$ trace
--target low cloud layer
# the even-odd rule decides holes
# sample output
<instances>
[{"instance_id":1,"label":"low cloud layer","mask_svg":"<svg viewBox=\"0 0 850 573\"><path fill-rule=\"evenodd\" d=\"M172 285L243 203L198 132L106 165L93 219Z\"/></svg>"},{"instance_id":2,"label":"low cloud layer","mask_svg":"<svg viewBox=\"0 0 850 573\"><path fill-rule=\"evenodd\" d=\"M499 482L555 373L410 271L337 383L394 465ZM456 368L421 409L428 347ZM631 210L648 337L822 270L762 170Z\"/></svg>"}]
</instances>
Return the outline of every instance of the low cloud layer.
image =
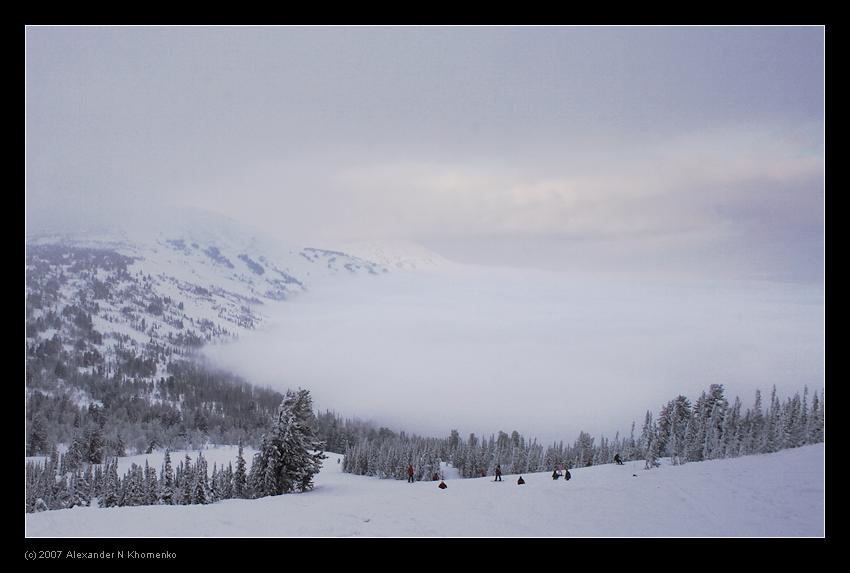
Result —
<instances>
[{"instance_id":1,"label":"low cloud layer","mask_svg":"<svg viewBox=\"0 0 850 573\"><path fill-rule=\"evenodd\" d=\"M613 437L614 431L628 432L631 420L641 421L644 412L681 393L693 398L710 383L723 383L731 394L750 402L757 386L767 392L774 383L781 393L801 390L804 385L821 388L823 377L823 296L817 289L759 283L665 283L647 280L604 280L597 277L512 270L462 268L438 273L401 273L329 283L280 306L270 327L240 341L208 350L215 362L247 375L252 381L278 388L301 386L311 388L319 408L335 409L344 415L370 418L394 428L439 435L455 427L464 433L518 430L541 439L572 439L581 429Z\"/></svg>"}]
</instances>

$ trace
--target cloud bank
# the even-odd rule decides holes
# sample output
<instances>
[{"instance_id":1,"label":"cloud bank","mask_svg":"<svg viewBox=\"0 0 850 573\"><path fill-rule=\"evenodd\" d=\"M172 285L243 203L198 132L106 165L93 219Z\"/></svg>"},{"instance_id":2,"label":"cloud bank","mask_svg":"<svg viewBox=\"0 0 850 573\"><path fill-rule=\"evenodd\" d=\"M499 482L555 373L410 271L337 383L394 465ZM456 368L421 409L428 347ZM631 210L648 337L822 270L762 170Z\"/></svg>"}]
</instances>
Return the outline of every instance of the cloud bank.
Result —
<instances>
[{"instance_id":1,"label":"cloud bank","mask_svg":"<svg viewBox=\"0 0 850 573\"><path fill-rule=\"evenodd\" d=\"M581 429L613 437L614 431L628 432L630 423L680 393L693 398L710 383L721 383L748 402L757 387L767 392L774 383L782 393L823 384L823 293L798 286L761 283L676 283L641 280L614 281L572 274L469 267L434 273L403 273L326 284L279 307L270 327L236 343L215 347L207 351L215 362L249 376L253 381L279 388L302 386L312 389L317 406L371 419L395 428L438 435L455 427L462 432L520 431L544 439L572 439Z\"/></svg>"}]
</instances>

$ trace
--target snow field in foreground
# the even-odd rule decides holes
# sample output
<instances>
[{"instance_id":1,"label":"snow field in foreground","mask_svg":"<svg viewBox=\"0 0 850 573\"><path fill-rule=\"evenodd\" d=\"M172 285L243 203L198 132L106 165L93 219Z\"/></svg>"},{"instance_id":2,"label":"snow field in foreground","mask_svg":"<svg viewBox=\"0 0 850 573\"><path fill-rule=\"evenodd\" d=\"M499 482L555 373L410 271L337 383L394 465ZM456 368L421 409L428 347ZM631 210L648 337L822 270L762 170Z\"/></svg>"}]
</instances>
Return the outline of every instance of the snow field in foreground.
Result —
<instances>
[{"instance_id":1,"label":"snow field in foreground","mask_svg":"<svg viewBox=\"0 0 850 573\"><path fill-rule=\"evenodd\" d=\"M371 536L824 536L824 444L818 444L769 454L643 470L643 461L572 469L572 481L552 480L550 472L523 475L527 483L518 487L515 475L504 475L502 483L493 483L493 477L448 481L448 490L438 490L436 482L409 483L341 473L340 454L329 454L312 492L251 500L229 500L205 506L152 506L117 508L77 508L26 515L26 534L31 537L176 537ZM208 460L227 463L227 451L235 458L237 449L224 447L203 451ZM178 463L183 454L175 451L171 462Z\"/></svg>"}]
</instances>

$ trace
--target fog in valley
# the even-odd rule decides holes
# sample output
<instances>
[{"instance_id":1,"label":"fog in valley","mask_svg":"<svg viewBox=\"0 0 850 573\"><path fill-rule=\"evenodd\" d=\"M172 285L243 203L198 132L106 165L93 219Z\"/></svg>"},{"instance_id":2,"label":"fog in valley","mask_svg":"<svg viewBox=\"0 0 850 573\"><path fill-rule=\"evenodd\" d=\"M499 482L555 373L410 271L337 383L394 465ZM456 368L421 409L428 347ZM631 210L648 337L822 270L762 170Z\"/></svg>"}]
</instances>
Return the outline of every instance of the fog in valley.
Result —
<instances>
[{"instance_id":1,"label":"fog in valley","mask_svg":"<svg viewBox=\"0 0 850 573\"><path fill-rule=\"evenodd\" d=\"M280 305L270 326L235 343L206 349L214 363L242 372L256 382L280 388L299 385L312 389L318 405L393 428L440 436L455 428L464 434L515 430L542 440L573 439L581 429L613 438L617 430L628 435L632 419L640 429L646 409L655 410L680 393L694 399L711 383L720 383L750 405L756 386L766 393L774 383L780 395L796 392L804 383L815 389L823 378L823 295L809 287L750 282L731 283L612 278L557 272L465 267L433 272L411 272L336 281Z\"/></svg>"}]
</instances>

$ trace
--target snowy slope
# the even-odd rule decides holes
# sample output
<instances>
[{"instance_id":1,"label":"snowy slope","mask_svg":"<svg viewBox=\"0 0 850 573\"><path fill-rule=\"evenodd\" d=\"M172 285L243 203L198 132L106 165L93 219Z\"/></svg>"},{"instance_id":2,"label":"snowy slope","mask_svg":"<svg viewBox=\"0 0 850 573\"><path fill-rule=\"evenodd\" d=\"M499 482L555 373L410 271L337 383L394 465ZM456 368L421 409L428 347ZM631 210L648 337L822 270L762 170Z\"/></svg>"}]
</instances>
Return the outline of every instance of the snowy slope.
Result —
<instances>
[{"instance_id":1,"label":"snowy slope","mask_svg":"<svg viewBox=\"0 0 850 573\"><path fill-rule=\"evenodd\" d=\"M141 275L152 279L143 286L160 297L167 297L184 303L183 315L197 322L206 320L237 334L262 322L264 314L262 307L307 289L310 284L335 275L369 274L377 276L388 271L380 264L338 251L288 245L229 218L196 210L187 210L178 214L163 214L160 219L147 221L124 221L113 227L69 234L53 233L28 235L26 243L30 252L53 244L78 249L105 249L133 259L127 270L131 278ZM69 286L68 293L87 290L86 280L111 278L103 269L97 269L99 277L90 276L95 267L89 266L80 273L68 272L69 276L77 282ZM156 322L157 316L147 318Z\"/></svg>"},{"instance_id":2,"label":"snowy slope","mask_svg":"<svg viewBox=\"0 0 850 573\"><path fill-rule=\"evenodd\" d=\"M33 348L57 334L65 341L76 341L80 336L70 323L80 312L83 324L89 316L94 333L87 341L103 355L119 344L140 352L149 344L180 349L235 338L263 325L274 305L317 284L341 276L381 276L389 270L380 264L338 251L288 245L226 217L190 210L179 213L163 214L159 220L131 220L73 233L41 233L26 236L27 339ZM38 323L51 313L64 318L63 325Z\"/></svg>"},{"instance_id":3,"label":"snowy slope","mask_svg":"<svg viewBox=\"0 0 850 573\"><path fill-rule=\"evenodd\" d=\"M444 257L417 244L404 241L365 241L345 244L343 250L354 255L381 265L392 270L433 270L449 268L456 265Z\"/></svg>"},{"instance_id":4,"label":"snowy slope","mask_svg":"<svg viewBox=\"0 0 850 573\"><path fill-rule=\"evenodd\" d=\"M337 454L330 454L312 492L254 500L230 500L207 506L163 506L116 508L78 508L25 515L27 536L110 536L133 537L208 536L218 537L237 536L269 537L278 536L824 536L824 444L817 444L772 454L669 466L645 472L640 462L573 469L571 482L553 481L548 473L527 474L525 486L516 486L516 476L504 476L504 483L493 483L492 478L449 480L447 490L439 490L434 482L408 483L342 474Z\"/></svg>"}]
</instances>

